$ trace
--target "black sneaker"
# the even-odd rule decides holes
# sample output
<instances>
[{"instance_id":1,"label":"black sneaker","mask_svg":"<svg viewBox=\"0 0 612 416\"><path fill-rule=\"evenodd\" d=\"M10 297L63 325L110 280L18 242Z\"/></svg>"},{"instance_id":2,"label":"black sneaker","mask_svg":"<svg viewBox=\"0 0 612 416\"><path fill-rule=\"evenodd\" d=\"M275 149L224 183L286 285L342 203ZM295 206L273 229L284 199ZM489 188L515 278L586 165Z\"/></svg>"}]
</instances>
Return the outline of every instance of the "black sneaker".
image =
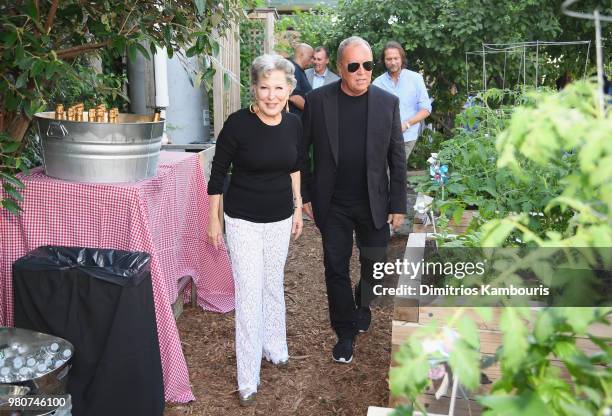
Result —
<instances>
[{"instance_id":1,"label":"black sneaker","mask_svg":"<svg viewBox=\"0 0 612 416\"><path fill-rule=\"evenodd\" d=\"M333 360L340 363L345 363L347 364L351 362L353 357L353 338L339 338L336 344L333 349L332 354Z\"/></svg>"},{"instance_id":2,"label":"black sneaker","mask_svg":"<svg viewBox=\"0 0 612 416\"><path fill-rule=\"evenodd\" d=\"M359 333L363 333L367 332L370 326L371 322L371 311L369 307L359 307L356 311L356 326Z\"/></svg>"}]
</instances>

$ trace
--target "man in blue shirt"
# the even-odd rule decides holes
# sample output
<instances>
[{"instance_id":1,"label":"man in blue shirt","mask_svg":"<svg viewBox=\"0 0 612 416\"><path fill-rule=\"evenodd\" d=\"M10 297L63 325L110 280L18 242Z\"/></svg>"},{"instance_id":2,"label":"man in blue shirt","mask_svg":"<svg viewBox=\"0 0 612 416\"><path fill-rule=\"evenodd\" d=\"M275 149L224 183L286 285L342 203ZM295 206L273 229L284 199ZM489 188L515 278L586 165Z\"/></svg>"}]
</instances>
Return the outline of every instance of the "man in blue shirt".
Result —
<instances>
[{"instance_id":1,"label":"man in blue shirt","mask_svg":"<svg viewBox=\"0 0 612 416\"><path fill-rule=\"evenodd\" d=\"M420 123L431 114L431 102L426 89L422 75L416 72L406 69L406 55L401 45L395 41L389 41L383 49L381 59L387 71L375 79L373 84L393 94L399 98L400 116L407 160L413 149L419 134Z\"/></svg>"}]
</instances>

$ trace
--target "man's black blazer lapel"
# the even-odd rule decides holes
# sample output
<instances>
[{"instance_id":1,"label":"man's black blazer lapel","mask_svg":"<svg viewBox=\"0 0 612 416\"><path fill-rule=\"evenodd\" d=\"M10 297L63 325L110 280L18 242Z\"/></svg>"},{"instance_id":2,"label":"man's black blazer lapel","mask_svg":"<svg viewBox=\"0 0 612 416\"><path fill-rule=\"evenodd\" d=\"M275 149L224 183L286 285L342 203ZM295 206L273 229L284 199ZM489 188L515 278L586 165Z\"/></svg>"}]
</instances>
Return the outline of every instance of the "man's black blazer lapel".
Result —
<instances>
[{"instance_id":1,"label":"man's black blazer lapel","mask_svg":"<svg viewBox=\"0 0 612 416\"><path fill-rule=\"evenodd\" d=\"M335 88L329 88L323 101L323 107L326 127L331 149L332 155L337 166L338 163L339 134L338 131L338 83L334 83Z\"/></svg>"}]
</instances>

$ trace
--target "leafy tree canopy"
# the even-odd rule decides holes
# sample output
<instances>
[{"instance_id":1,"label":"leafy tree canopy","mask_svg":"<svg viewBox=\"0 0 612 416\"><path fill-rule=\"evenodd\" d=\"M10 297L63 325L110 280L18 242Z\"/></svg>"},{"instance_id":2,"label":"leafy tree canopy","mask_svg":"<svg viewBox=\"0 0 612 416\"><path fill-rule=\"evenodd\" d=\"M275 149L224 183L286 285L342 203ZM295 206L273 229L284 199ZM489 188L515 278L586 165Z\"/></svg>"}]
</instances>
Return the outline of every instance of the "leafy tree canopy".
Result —
<instances>
[{"instance_id":1,"label":"leafy tree canopy","mask_svg":"<svg viewBox=\"0 0 612 416\"><path fill-rule=\"evenodd\" d=\"M292 27L300 33L301 40L316 45L327 45L334 56L340 40L352 35L359 35L371 43L376 59L387 40L398 40L407 52L409 69L422 71L429 80L431 94L436 100L435 105L437 112L457 111L465 100L467 90L482 88L482 59L475 56L469 63L474 84L466 87L466 52L482 50L482 43L503 43L533 41L559 41L594 40L594 23L590 21L566 17L561 11L562 0L526 0L507 2L478 0L423 0L418 2L365 0L346 0L335 9L324 9L308 13L300 13L284 22L281 28ZM579 78L585 70L586 47L551 47L541 50L539 55L540 81L552 86L557 77L566 71ZM487 74L492 85L502 88L503 55L488 57L494 70ZM612 4L606 0L581 1L576 10L589 12L598 6L602 14L612 15ZM519 58L508 61L508 73L515 72L521 63ZM604 23L604 43L610 40L612 29ZM528 61L528 70L533 72L535 51ZM590 50L590 63L595 65L594 43ZM384 67L379 61L374 76L383 73ZM458 89L459 94L452 95L453 85Z\"/></svg>"},{"instance_id":2,"label":"leafy tree canopy","mask_svg":"<svg viewBox=\"0 0 612 416\"><path fill-rule=\"evenodd\" d=\"M58 89L70 97L70 91L97 91L100 102L114 97L120 90L122 82L106 82L108 78L91 76L91 71L81 65L85 55L102 54L117 58L126 53L133 59L138 53L150 58L157 47L165 48L170 56L180 49L186 50L186 56L214 54L220 48L213 35L214 31L221 33L244 14L241 0L136 0L129 1L38 0L0 1L0 176L4 190L11 197L0 200L0 206L15 210L19 195L15 188L23 186L13 174L27 165L27 159L21 156L25 146L22 142L34 113L51 108Z\"/></svg>"}]
</instances>

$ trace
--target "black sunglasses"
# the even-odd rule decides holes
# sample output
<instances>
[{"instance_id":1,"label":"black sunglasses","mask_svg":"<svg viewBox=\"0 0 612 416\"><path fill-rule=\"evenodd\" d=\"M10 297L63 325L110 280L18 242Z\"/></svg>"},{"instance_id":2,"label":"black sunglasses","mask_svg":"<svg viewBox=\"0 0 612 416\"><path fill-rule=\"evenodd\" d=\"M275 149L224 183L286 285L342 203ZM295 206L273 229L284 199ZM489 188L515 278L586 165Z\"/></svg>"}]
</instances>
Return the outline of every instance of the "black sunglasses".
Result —
<instances>
[{"instance_id":1,"label":"black sunglasses","mask_svg":"<svg viewBox=\"0 0 612 416\"><path fill-rule=\"evenodd\" d=\"M356 72L359 68L360 64L366 71L372 71L373 67L373 61L366 61L362 63L357 62L353 62L348 64L347 67L348 72L352 73Z\"/></svg>"}]
</instances>

